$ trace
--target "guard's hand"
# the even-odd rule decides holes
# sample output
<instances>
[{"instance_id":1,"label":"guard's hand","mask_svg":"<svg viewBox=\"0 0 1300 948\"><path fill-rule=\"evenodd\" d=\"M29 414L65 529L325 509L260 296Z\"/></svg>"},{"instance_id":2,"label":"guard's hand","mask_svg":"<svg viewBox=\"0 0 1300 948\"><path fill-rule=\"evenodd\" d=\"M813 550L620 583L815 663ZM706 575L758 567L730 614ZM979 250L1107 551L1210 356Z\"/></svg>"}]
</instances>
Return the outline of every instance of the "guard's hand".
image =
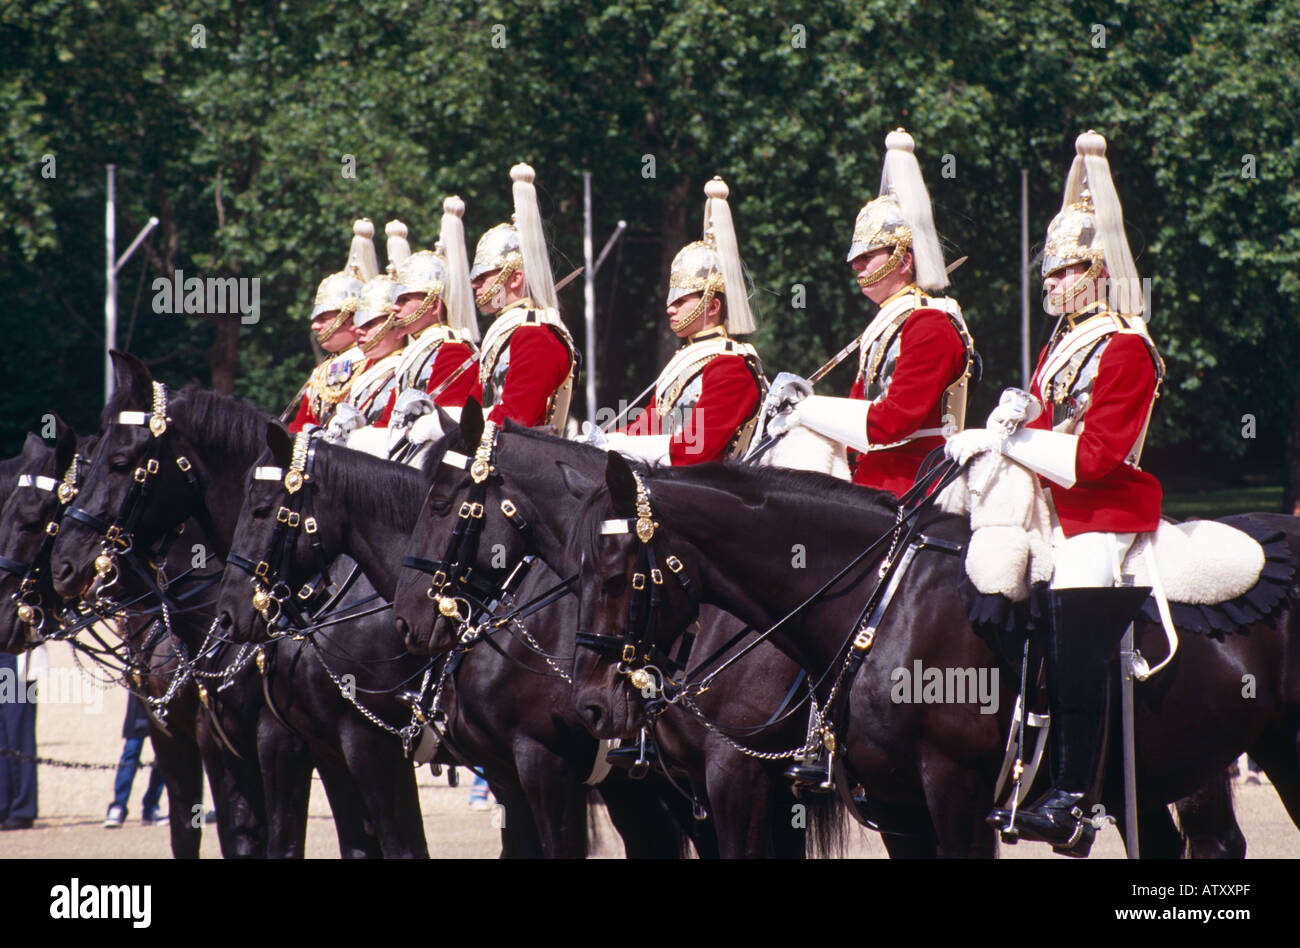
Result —
<instances>
[{"instance_id":1,"label":"guard's hand","mask_svg":"<svg viewBox=\"0 0 1300 948\"><path fill-rule=\"evenodd\" d=\"M765 404L770 411L774 412L787 405L795 405L813 394L812 385L804 378L792 373L783 372L778 374L771 384Z\"/></svg>"},{"instance_id":2,"label":"guard's hand","mask_svg":"<svg viewBox=\"0 0 1300 948\"><path fill-rule=\"evenodd\" d=\"M959 432L947 440L944 450L946 456L963 466L976 455L992 451L1000 451L1003 440L999 432L985 428L973 428Z\"/></svg>"},{"instance_id":3,"label":"guard's hand","mask_svg":"<svg viewBox=\"0 0 1300 948\"><path fill-rule=\"evenodd\" d=\"M582 424L581 435L579 440L591 446L604 450L608 450L607 442L609 435L598 426L589 421L584 421Z\"/></svg>"},{"instance_id":4,"label":"guard's hand","mask_svg":"<svg viewBox=\"0 0 1300 948\"><path fill-rule=\"evenodd\" d=\"M1041 414L1042 408L1038 400L1026 391L1015 388L1007 388L1002 394L999 404L989 415L986 424L988 428L997 431L1004 437L1010 437L1021 426L1032 422Z\"/></svg>"},{"instance_id":5,"label":"guard's hand","mask_svg":"<svg viewBox=\"0 0 1300 948\"><path fill-rule=\"evenodd\" d=\"M412 444L422 444L433 441L443 436L444 432L437 411L422 415L413 422L406 434L407 440Z\"/></svg>"}]
</instances>

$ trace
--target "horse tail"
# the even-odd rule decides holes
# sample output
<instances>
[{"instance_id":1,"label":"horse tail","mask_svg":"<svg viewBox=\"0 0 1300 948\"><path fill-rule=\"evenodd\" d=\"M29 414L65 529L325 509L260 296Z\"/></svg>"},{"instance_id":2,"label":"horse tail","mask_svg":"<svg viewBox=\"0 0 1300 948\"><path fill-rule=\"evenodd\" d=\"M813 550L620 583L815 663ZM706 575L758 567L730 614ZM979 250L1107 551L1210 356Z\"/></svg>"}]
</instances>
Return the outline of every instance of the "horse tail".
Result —
<instances>
[{"instance_id":1,"label":"horse tail","mask_svg":"<svg viewBox=\"0 0 1300 948\"><path fill-rule=\"evenodd\" d=\"M1175 803L1186 858L1196 858L1243 859L1246 852L1246 840L1235 818L1230 771L1224 770L1208 781L1202 788Z\"/></svg>"},{"instance_id":2,"label":"horse tail","mask_svg":"<svg viewBox=\"0 0 1300 948\"><path fill-rule=\"evenodd\" d=\"M806 826L806 855L815 858L843 858L848 843L848 815L841 796L838 792L823 793L804 793L800 802L805 806Z\"/></svg>"}]
</instances>

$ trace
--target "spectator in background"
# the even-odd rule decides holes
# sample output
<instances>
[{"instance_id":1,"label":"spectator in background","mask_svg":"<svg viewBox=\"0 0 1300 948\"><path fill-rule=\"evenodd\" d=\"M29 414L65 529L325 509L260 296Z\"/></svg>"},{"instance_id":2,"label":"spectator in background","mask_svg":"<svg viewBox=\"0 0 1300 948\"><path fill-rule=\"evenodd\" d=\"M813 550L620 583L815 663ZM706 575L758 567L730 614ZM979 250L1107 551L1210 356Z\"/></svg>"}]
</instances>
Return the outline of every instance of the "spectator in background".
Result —
<instances>
[{"instance_id":1,"label":"spectator in background","mask_svg":"<svg viewBox=\"0 0 1300 948\"><path fill-rule=\"evenodd\" d=\"M28 652L18 655L0 655L0 831L31 829L37 816L36 711L38 681L48 672L48 656L44 646L40 645Z\"/></svg>"},{"instance_id":2,"label":"spectator in background","mask_svg":"<svg viewBox=\"0 0 1300 948\"><path fill-rule=\"evenodd\" d=\"M120 828L126 820L130 794L136 772L140 764L141 754L145 739L149 736L149 713L144 704L135 694L129 694L122 734L125 742L116 774L113 802L109 806L104 828ZM142 802L142 824L150 827L160 822L159 801L164 788L163 776L160 767L152 766L150 777Z\"/></svg>"}]
</instances>

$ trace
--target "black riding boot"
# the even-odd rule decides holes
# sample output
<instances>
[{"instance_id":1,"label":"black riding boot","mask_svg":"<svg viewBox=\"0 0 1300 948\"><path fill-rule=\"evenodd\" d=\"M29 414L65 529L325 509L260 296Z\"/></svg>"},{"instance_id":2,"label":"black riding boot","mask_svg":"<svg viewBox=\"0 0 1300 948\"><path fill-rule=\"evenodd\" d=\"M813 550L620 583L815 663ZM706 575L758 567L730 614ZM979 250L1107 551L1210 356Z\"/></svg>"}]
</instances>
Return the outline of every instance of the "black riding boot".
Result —
<instances>
[{"instance_id":1,"label":"black riding boot","mask_svg":"<svg viewBox=\"0 0 1300 948\"><path fill-rule=\"evenodd\" d=\"M1150 591L1145 587L1059 589L1051 591L1051 628L1046 645L1046 659L1053 785L1047 793L1015 815L1015 830L1020 836L1053 844L1053 848L1071 855L1086 856L1096 835L1089 807L1098 800L1105 761L1111 675L1110 661L1131 620ZM1006 834L1011 824L1011 810L995 809L988 820Z\"/></svg>"}]
</instances>

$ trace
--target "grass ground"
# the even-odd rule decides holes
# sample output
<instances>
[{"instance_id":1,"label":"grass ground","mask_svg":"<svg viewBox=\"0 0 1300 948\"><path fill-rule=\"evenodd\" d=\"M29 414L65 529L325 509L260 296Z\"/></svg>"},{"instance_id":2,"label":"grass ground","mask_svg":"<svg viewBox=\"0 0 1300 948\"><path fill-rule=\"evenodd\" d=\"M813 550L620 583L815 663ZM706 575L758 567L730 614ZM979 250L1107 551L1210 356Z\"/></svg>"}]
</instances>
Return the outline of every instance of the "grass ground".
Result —
<instances>
[{"instance_id":1,"label":"grass ground","mask_svg":"<svg viewBox=\"0 0 1300 948\"><path fill-rule=\"evenodd\" d=\"M1251 512L1281 512L1283 490L1281 486L1253 487L1248 487L1189 492L1175 492L1165 494L1162 505L1164 515L1180 520L1195 518L1212 519L1233 514Z\"/></svg>"}]
</instances>

